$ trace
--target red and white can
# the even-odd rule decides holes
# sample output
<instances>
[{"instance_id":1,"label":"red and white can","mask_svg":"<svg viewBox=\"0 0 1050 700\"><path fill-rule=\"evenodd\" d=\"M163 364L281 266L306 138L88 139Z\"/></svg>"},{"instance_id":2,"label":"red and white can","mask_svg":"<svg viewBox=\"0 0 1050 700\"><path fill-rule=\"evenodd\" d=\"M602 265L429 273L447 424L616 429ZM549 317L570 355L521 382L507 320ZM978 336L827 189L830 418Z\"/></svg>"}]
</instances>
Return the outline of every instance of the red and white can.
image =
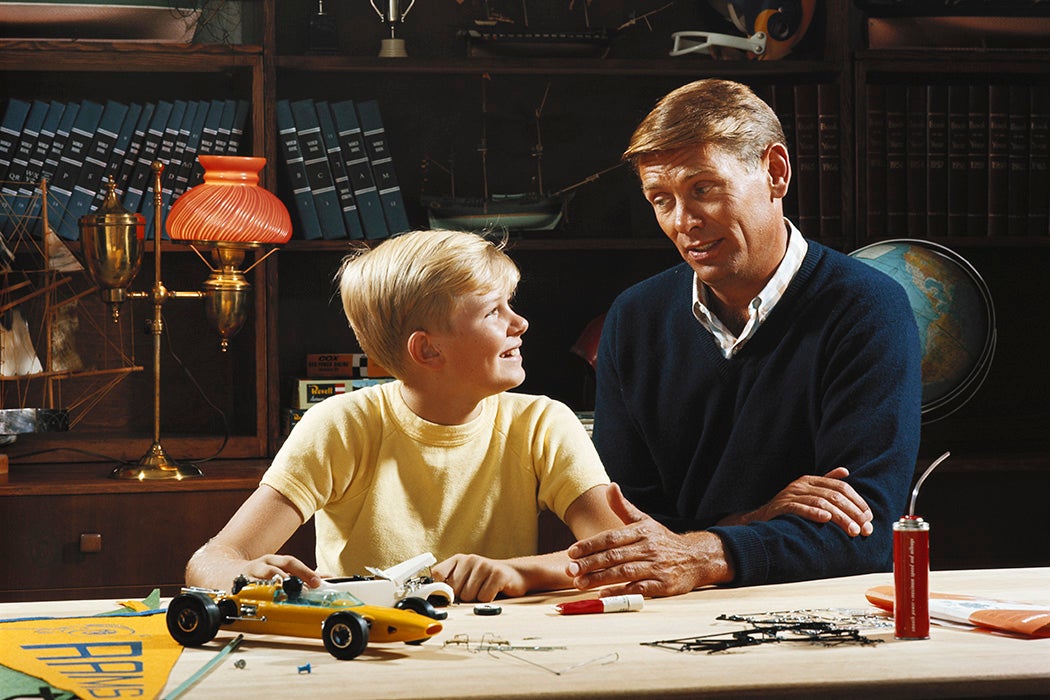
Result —
<instances>
[{"instance_id":1,"label":"red and white can","mask_svg":"<svg viewBox=\"0 0 1050 700\"><path fill-rule=\"evenodd\" d=\"M930 618L929 613L929 524L919 516L907 515L902 517L893 526L894 566L894 608L895 638L900 639L929 639Z\"/></svg>"}]
</instances>

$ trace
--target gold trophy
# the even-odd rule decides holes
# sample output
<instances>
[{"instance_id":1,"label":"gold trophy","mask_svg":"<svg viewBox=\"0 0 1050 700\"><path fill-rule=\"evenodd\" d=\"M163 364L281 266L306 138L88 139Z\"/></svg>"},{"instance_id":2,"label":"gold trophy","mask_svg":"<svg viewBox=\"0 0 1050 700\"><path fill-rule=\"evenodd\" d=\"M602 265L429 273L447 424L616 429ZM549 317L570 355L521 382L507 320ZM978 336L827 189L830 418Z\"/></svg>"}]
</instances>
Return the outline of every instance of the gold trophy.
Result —
<instances>
[{"instance_id":1,"label":"gold trophy","mask_svg":"<svg viewBox=\"0 0 1050 700\"><path fill-rule=\"evenodd\" d=\"M405 46L405 40L396 36L396 29L398 24L402 23L415 4L415 0L409 0L408 7L401 11L402 0L386 0L386 9L382 9L376 4L376 0L370 0L371 5L383 22L388 25L390 36L382 40L379 57L390 58L398 58L407 57L407 52Z\"/></svg>"}]
</instances>

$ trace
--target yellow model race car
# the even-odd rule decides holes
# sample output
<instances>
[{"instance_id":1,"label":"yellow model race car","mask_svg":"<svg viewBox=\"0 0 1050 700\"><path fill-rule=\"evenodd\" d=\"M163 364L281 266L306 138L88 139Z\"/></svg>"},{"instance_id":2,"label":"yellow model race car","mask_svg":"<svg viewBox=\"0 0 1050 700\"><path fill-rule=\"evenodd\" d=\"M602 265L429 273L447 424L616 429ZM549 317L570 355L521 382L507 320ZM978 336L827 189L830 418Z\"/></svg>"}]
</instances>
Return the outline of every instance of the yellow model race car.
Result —
<instances>
[{"instance_id":1,"label":"yellow model race car","mask_svg":"<svg viewBox=\"0 0 1050 700\"><path fill-rule=\"evenodd\" d=\"M285 580L251 581L239 576L230 592L194 587L186 588L169 603L166 616L167 626L172 638L184 646L200 646L212 640L220 628L241 632L312 638L320 636L326 649L337 659L353 659L362 653L370 641L420 643L442 631L442 623L410 609L366 605L350 592L326 589L305 589L300 579L293 577Z\"/></svg>"}]
</instances>

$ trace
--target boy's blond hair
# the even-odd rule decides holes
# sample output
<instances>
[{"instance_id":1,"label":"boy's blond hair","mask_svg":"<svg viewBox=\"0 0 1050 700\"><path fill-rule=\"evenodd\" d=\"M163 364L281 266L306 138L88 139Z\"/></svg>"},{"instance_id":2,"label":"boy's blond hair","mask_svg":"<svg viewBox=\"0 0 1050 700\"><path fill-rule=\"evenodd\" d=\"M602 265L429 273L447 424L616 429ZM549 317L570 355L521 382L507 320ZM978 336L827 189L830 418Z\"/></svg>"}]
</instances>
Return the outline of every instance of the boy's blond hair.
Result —
<instances>
[{"instance_id":1,"label":"boy's blond hair","mask_svg":"<svg viewBox=\"0 0 1050 700\"><path fill-rule=\"evenodd\" d=\"M408 233L385 240L375 248L354 253L344 258L337 276L344 312L364 352L398 377L402 377L406 364L406 341L416 330L446 330L458 300L467 295L496 292L512 293L520 280L520 271L503 250L503 242L494 242L473 233L443 230L423 230Z\"/></svg>"}]
</instances>

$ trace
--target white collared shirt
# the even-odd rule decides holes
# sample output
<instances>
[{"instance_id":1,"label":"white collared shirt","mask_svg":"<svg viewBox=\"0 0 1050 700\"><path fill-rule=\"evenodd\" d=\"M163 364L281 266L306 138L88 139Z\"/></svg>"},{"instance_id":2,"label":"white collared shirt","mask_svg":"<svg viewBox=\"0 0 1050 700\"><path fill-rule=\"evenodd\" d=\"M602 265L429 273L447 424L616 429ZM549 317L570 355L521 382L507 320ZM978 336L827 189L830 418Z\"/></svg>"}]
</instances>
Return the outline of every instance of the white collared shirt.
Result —
<instances>
[{"instance_id":1,"label":"white collared shirt","mask_svg":"<svg viewBox=\"0 0 1050 700\"><path fill-rule=\"evenodd\" d=\"M783 295L791 281L800 268L808 249L808 244L796 227L789 220L784 219L789 231L789 240L785 256L768 283L751 301L748 306L748 319L739 336L735 336L710 309L708 305L708 290L694 273L693 298L692 308L694 317L715 339L725 357L730 359L751 338Z\"/></svg>"}]
</instances>

